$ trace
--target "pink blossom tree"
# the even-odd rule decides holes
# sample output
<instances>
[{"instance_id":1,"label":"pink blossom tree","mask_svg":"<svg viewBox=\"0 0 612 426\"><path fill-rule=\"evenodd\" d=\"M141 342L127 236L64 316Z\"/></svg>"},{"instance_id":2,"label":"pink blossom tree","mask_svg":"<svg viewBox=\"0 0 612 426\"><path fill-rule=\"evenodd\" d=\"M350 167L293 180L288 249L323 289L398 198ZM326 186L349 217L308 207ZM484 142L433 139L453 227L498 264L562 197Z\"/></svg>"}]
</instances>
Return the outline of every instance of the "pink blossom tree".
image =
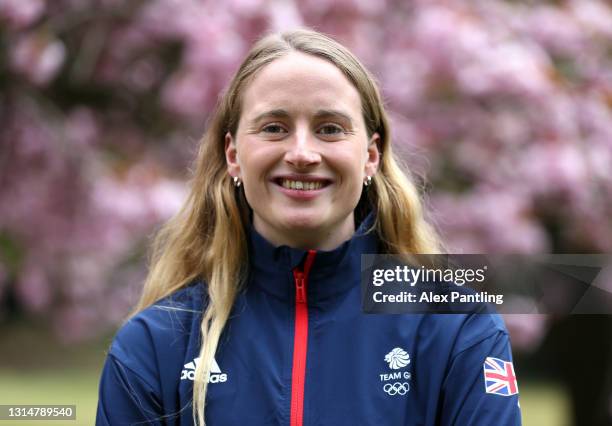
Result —
<instances>
[{"instance_id":1,"label":"pink blossom tree","mask_svg":"<svg viewBox=\"0 0 612 426\"><path fill-rule=\"evenodd\" d=\"M186 171L210 110L252 42L266 31L308 26L328 33L353 49L379 80L392 117L393 140L425 193L432 216L452 252L599 252L612 250L612 7L602 0L532 1L475 0L471 1L325 0L233 0L225 2L186 0L117 1L113 0L0 0L0 263L0 312L50 318L52 327L65 339L85 338L119 321L134 301L144 276L143 255L153 228L177 210L185 194Z\"/></svg>"}]
</instances>

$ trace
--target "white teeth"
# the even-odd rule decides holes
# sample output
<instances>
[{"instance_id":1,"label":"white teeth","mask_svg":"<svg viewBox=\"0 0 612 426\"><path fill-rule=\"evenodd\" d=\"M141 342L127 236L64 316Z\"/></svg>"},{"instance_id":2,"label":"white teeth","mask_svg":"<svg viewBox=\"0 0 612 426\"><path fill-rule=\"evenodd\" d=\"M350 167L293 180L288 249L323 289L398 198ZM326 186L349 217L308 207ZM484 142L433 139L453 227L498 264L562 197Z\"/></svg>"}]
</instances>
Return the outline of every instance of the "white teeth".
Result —
<instances>
[{"instance_id":1,"label":"white teeth","mask_svg":"<svg viewBox=\"0 0 612 426\"><path fill-rule=\"evenodd\" d=\"M297 181L282 179L282 186L287 189L306 190L313 190L320 189L323 185L321 181L315 182L309 182Z\"/></svg>"}]
</instances>

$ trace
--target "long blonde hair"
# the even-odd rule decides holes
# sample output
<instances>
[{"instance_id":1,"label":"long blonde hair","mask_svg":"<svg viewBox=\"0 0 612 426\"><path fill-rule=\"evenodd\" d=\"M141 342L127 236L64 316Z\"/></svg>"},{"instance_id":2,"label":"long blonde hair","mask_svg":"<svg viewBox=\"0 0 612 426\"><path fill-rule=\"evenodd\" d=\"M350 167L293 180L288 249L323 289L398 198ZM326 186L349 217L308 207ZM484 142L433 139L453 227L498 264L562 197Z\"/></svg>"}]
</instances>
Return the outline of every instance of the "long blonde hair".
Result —
<instances>
[{"instance_id":1,"label":"long blonde hair","mask_svg":"<svg viewBox=\"0 0 612 426\"><path fill-rule=\"evenodd\" d=\"M233 78L227 90L220 99L209 121L207 130L201 141L190 192L181 210L165 224L155 239L150 268L141 298L133 313L137 313L192 282L200 280L206 285L208 301L201 324L202 344L199 363L195 373L193 397L194 423L204 425L204 409L210 365L237 294L245 278L248 261L248 254L245 229L249 220L249 207L242 192L235 189L228 174L224 148L224 137L226 133L236 134L241 111L241 95L254 75L267 64L293 51L298 51L328 60L344 73L357 89L361 98L362 110L369 138L377 131L380 136L379 150L381 154L379 170L361 201L376 211L375 229L387 253L439 253L438 240L434 231L424 218L418 191L400 167L392 152L388 120L375 80L358 60L346 48L327 36L310 30L300 29L264 37L255 44Z\"/></svg>"}]
</instances>

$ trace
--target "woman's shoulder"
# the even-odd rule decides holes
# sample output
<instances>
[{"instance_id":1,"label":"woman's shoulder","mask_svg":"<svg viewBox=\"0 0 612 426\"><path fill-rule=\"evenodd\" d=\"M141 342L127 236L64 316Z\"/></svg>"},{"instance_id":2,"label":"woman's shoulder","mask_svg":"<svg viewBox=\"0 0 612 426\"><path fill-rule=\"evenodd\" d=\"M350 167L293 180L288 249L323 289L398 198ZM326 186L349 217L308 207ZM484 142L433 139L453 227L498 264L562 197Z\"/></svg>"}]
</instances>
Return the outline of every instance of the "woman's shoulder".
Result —
<instances>
[{"instance_id":1,"label":"woman's shoulder","mask_svg":"<svg viewBox=\"0 0 612 426\"><path fill-rule=\"evenodd\" d=\"M182 288L141 311L127 320L118 332L117 336L129 335L143 328L162 332L175 329L179 325L185 323L185 321L191 321L194 317L201 316L206 304L205 295L202 282L197 282Z\"/></svg>"},{"instance_id":2,"label":"woman's shoulder","mask_svg":"<svg viewBox=\"0 0 612 426\"><path fill-rule=\"evenodd\" d=\"M434 331L440 341L444 341L452 354L457 354L480 345L487 341L508 340L508 333L502 318L498 313L493 312L483 313L443 314L426 315L426 321L430 323L429 330Z\"/></svg>"},{"instance_id":3,"label":"woman's shoulder","mask_svg":"<svg viewBox=\"0 0 612 426\"><path fill-rule=\"evenodd\" d=\"M126 367L137 370L151 364L151 358L166 359L174 353L184 352L192 345L190 340L199 338L199 328L206 303L204 287L202 283L195 283L176 291L128 319L118 331L111 345L109 354Z\"/></svg>"},{"instance_id":4,"label":"woman's shoulder","mask_svg":"<svg viewBox=\"0 0 612 426\"><path fill-rule=\"evenodd\" d=\"M472 313L464 316L463 320L460 325L459 332L460 339L458 340L456 350L461 351L465 350L485 340L495 337L507 337L507 330L501 316L495 312L489 312L487 313Z\"/></svg>"}]
</instances>

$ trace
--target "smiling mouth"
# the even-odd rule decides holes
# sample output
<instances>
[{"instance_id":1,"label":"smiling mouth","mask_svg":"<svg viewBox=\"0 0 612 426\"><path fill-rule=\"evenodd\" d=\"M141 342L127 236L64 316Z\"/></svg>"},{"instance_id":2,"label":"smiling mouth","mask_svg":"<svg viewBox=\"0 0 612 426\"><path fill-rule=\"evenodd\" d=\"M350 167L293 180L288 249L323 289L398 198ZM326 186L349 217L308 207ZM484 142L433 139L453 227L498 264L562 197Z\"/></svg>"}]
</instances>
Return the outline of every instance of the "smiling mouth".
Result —
<instances>
[{"instance_id":1,"label":"smiling mouth","mask_svg":"<svg viewBox=\"0 0 612 426\"><path fill-rule=\"evenodd\" d=\"M278 178L274 182L287 189L306 191L310 191L317 190L329 185L329 182L320 180L314 181L308 181L294 180L282 178Z\"/></svg>"}]
</instances>

